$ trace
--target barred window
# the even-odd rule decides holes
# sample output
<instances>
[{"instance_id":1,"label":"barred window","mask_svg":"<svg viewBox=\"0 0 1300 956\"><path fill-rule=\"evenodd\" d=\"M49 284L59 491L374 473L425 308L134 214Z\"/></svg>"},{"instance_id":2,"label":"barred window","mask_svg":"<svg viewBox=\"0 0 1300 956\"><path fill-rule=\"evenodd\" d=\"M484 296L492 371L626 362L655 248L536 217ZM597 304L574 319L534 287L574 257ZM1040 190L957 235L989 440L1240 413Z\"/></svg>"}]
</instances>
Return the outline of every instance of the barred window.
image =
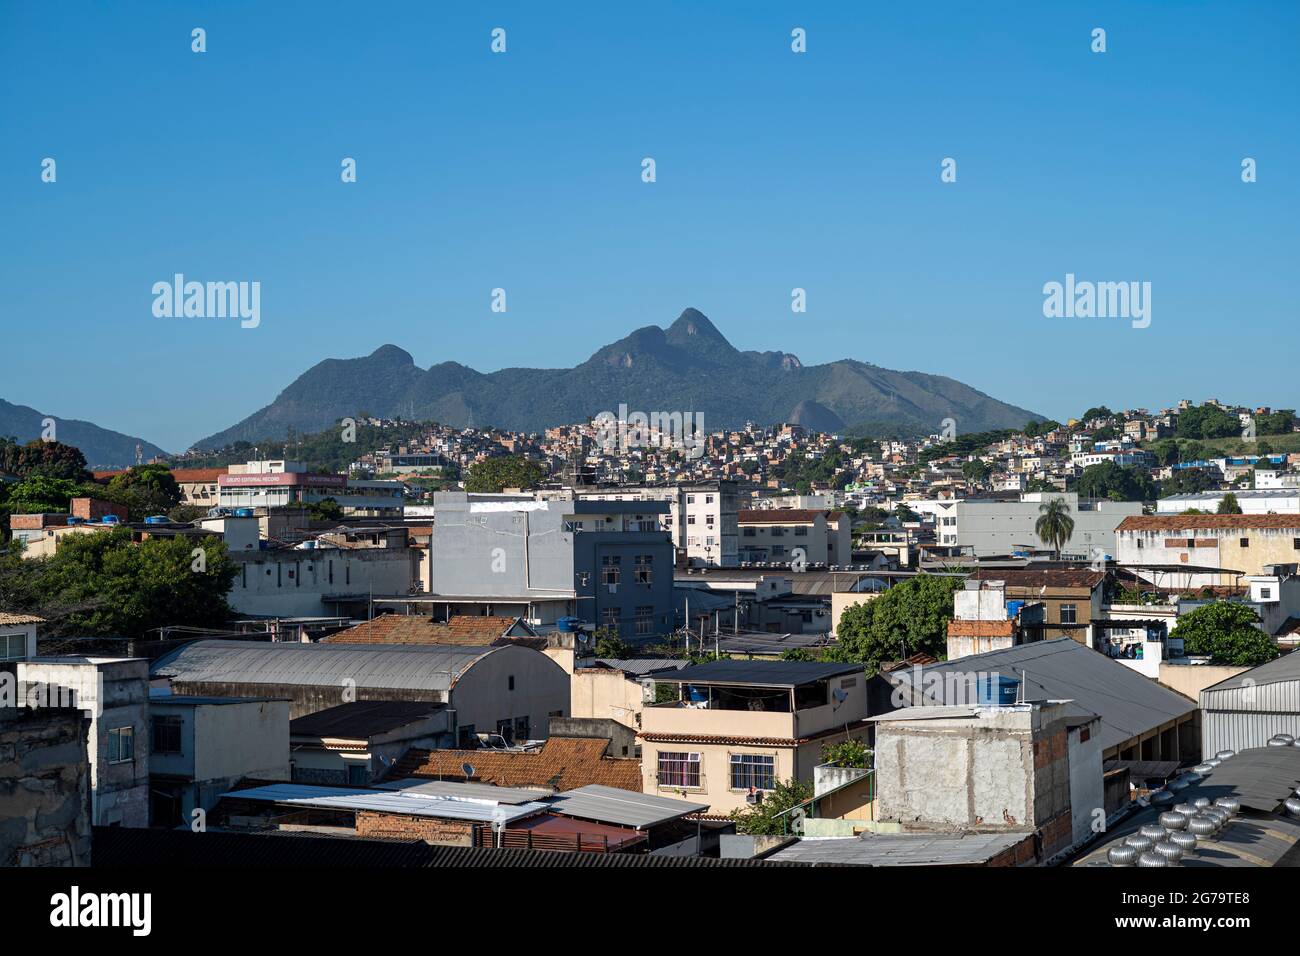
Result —
<instances>
[{"instance_id":1,"label":"barred window","mask_svg":"<svg viewBox=\"0 0 1300 956\"><path fill-rule=\"evenodd\" d=\"M182 719L177 716L159 716L152 719L153 740L152 745L152 752L160 754L180 754L182 750L181 741Z\"/></svg>"},{"instance_id":2,"label":"barred window","mask_svg":"<svg viewBox=\"0 0 1300 956\"><path fill-rule=\"evenodd\" d=\"M775 783L775 757L770 755L744 754L730 754L731 789L773 790Z\"/></svg>"},{"instance_id":3,"label":"barred window","mask_svg":"<svg viewBox=\"0 0 1300 956\"><path fill-rule=\"evenodd\" d=\"M650 635L653 631L653 618L654 610L653 606L638 606L635 610L635 633L638 635Z\"/></svg>"},{"instance_id":4,"label":"barred window","mask_svg":"<svg viewBox=\"0 0 1300 956\"><path fill-rule=\"evenodd\" d=\"M671 787L696 788L701 786L700 753L676 752L659 752L658 757L658 782L660 786Z\"/></svg>"}]
</instances>

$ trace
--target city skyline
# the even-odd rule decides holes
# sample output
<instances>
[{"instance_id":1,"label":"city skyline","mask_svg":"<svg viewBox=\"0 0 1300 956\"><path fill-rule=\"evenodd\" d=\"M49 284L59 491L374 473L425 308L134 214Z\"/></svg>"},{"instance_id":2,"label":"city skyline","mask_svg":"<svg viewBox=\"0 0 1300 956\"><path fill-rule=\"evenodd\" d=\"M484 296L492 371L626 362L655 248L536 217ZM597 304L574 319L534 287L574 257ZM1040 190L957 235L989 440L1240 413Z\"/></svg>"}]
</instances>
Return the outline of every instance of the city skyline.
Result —
<instances>
[{"instance_id":1,"label":"city skyline","mask_svg":"<svg viewBox=\"0 0 1300 956\"><path fill-rule=\"evenodd\" d=\"M1286 100L1295 72L1287 45L1300 13L1286 4L1199 10L1195 22L1165 5L1063 5L1006 18L949 5L904 13L831 4L810 14L762 4L741 18L669 3L651 20L576 4L563 16L509 4L478 11L402 7L394 19L302 17L300 10L158 5L154 16L128 25L101 9L50 11L10 4L0 15L0 105L46 102L46 109L10 111L0 182L17 246L6 256L9 371L0 398L59 417L85 419L177 451L267 405L295 377L322 359L362 356L389 342L410 352L420 368L451 360L480 370L577 365L604 344L698 307L738 349L792 351L808 366L844 358L952 377L997 399L1064 421L1090 406L1164 408L1186 397L1294 408L1299 403L1285 348L1262 348L1294 329L1295 282L1286 253L1298 195L1283 166L1300 138ZM260 323L155 316L152 287L180 272L201 281L260 282ZM1073 276L1092 282L1150 283L1148 327L1122 319L1045 318L1044 286ZM186 385L138 371L181 363L199 370ZM506 52L491 52L493 28L507 30ZM340 164L355 158L357 182L342 182ZM792 51L793 29L806 30L807 53ZM791 312L793 289L805 290L807 312ZM43 159L57 161L57 181L42 182ZM193 28L206 30L206 52L191 50ZM505 289L508 310L492 312L493 289ZM1242 181L1243 159L1257 162L1257 182ZM1106 29L1106 52L1092 51L1094 28ZM656 181L643 182L643 159L655 159ZM944 159L955 159L956 182L942 181ZM48 328L62 331L53 360Z\"/></svg>"}]
</instances>

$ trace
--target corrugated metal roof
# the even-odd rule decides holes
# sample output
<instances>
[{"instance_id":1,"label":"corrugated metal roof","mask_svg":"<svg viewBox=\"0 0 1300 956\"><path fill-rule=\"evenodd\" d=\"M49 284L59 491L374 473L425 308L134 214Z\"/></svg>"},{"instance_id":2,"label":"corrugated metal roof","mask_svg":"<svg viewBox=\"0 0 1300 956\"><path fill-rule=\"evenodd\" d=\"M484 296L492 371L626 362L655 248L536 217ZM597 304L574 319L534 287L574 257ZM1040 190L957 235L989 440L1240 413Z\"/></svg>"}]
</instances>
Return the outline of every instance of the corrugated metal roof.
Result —
<instances>
[{"instance_id":1,"label":"corrugated metal roof","mask_svg":"<svg viewBox=\"0 0 1300 956\"><path fill-rule=\"evenodd\" d=\"M674 820L691 813L699 813L708 810L708 805L593 784L560 793L550 801L550 811L564 815L642 829Z\"/></svg>"},{"instance_id":2,"label":"corrugated metal roof","mask_svg":"<svg viewBox=\"0 0 1300 956\"><path fill-rule=\"evenodd\" d=\"M1278 733L1287 733L1300 739L1300 713L1252 712L1240 710L1204 710L1202 717L1202 752L1207 757L1226 749L1238 751L1265 746L1268 740Z\"/></svg>"},{"instance_id":3,"label":"corrugated metal roof","mask_svg":"<svg viewBox=\"0 0 1300 956\"><path fill-rule=\"evenodd\" d=\"M456 796L477 799L492 800L506 804L520 804L543 801L551 796L551 790L536 788L522 788L500 787L488 784L466 782L431 780L420 778L406 778L401 780L379 783L375 785L379 789L426 796Z\"/></svg>"},{"instance_id":4,"label":"corrugated metal roof","mask_svg":"<svg viewBox=\"0 0 1300 956\"><path fill-rule=\"evenodd\" d=\"M599 665L626 673L640 676L666 670L679 670L689 665L690 661L678 659L662 658L626 659L600 658L594 662ZM578 666L591 666L580 662Z\"/></svg>"},{"instance_id":5,"label":"corrugated metal roof","mask_svg":"<svg viewBox=\"0 0 1300 956\"><path fill-rule=\"evenodd\" d=\"M1293 651L1275 659L1250 669L1211 686L1202 691L1202 702L1206 702L1206 695L1211 695L1218 691L1245 686L1253 686L1257 688L1262 685L1286 681L1300 681L1300 654Z\"/></svg>"},{"instance_id":6,"label":"corrugated metal roof","mask_svg":"<svg viewBox=\"0 0 1300 956\"><path fill-rule=\"evenodd\" d=\"M775 862L788 862L818 865L879 866L924 865L938 866L979 864L987 861L1031 836L1027 831L1006 833L958 833L926 834L920 833L870 834L855 838L835 838L803 839L765 858Z\"/></svg>"},{"instance_id":7,"label":"corrugated metal roof","mask_svg":"<svg viewBox=\"0 0 1300 956\"><path fill-rule=\"evenodd\" d=\"M960 692L969 690L963 682L926 679L932 674L967 673L1001 674L1022 680L1024 700L1046 699L1072 701L1065 712L1071 716L1098 715L1101 719L1100 738L1106 750L1170 721L1196 711L1194 702L1070 638L1057 638L920 667L919 691L926 695L925 703L948 704L944 696L951 687ZM911 686L917 669L906 668L884 675L889 681Z\"/></svg>"},{"instance_id":8,"label":"corrugated metal roof","mask_svg":"<svg viewBox=\"0 0 1300 956\"><path fill-rule=\"evenodd\" d=\"M792 687L844 674L863 672L864 665L860 663L829 663L794 661L745 661L719 660L691 666L664 676L665 681L706 684L731 684L776 687Z\"/></svg>"},{"instance_id":9,"label":"corrugated metal roof","mask_svg":"<svg viewBox=\"0 0 1300 956\"><path fill-rule=\"evenodd\" d=\"M435 645L373 645L278 643L219 640L194 641L152 662L151 674L185 682L244 683L286 685L337 685L347 678L358 687L447 691L468 668L479 659L511 648L443 646Z\"/></svg>"},{"instance_id":10,"label":"corrugated metal roof","mask_svg":"<svg viewBox=\"0 0 1300 956\"><path fill-rule=\"evenodd\" d=\"M489 823L496 819L503 819L508 822L545 811L548 805L538 802L512 803L459 796L433 795L400 791L388 792L376 790L310 786L301 784L274 784L251 789L222 793L221 797L289 804L347 811L363 810L384 813L423 816Z\"/></svg>"}]
</instances>

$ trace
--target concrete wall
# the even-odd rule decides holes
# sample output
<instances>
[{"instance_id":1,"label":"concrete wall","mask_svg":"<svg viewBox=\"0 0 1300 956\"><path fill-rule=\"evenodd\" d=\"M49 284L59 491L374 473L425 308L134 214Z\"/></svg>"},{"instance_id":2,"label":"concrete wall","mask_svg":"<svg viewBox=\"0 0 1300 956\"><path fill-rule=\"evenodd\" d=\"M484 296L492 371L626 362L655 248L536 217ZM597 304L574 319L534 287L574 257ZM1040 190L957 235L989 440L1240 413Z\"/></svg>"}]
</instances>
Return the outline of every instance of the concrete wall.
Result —
<instances>
[{"instance_id":1,"label":"concrete wall","mask_svg":"<svg viewBox=\"0 0 1300 956\"><path fill-rule=\"evenodd\" d=\"M1068 744L1062 705L985 709L978 716L891 720L878 722L875 756L878 819L924 829L1021 830L1054 826L1053 841L1063 847L1070 842Z\"/></svg>"},{"instance_id":2,"label":"concrete wall","mask_svg":"<svg viewBox=\"0 0 1300 956\"><path fill-rule=\"evenodd\" d=\"M1062 551L1074 554L1088 555L1092 547L1099 547L1107 554L1116 556L1116 529L1126 516L1142 514L1141 502L1087 502L1082 506L1076 494L1033 493L1022 496L1025 500L1013 502L967 500L956 502L954 507L956 544L970 547L976 555L1009 553L1018 546L1042 547L1034 529L1041 501L1056 497L1065 498L1070 508L1070 515L1075 523L1074 532Z\"/></svg>"},{"instance_id":3,"label":"concrete wall","mask_svg":"<svg viewBox=\"0 0 1300 956\"><path fill-rule=\"evenodd\" d=\"M458 727L474 726L476 732L496 732L498 721L526 716L529 720L529 738L542 739L547 736L550 717L568 717L570 710L570 680L563 668L542 652L515 645L499 648L476 662L461 676L452 689L449 704L455 710Z\"/></svg>"},{"instance_id":4,"label":"concrete wall","mask_svg":"<svg viewBox=\"0 0 1300 956\"><path fill-rule=\"evenodd\" d=\"M1100 810L1100 819L1106 819L1102 751L1100 737L1100 720L1095 720L1083 726L1071 728L1068 734L1070 803L1072 822L1072 844L1077 844L1092 837L1095 810Z\"/></svg>"},{"instance_id":5,"label":"concrete wall","mask_svg":"<svg viewBox=\"0 0 1300 956\"><path fill-rule=\"evenodd\" d=\"M86 744L90 722L80 711L66 708L39 709L0 707L0 866L88 866L91 858L90 771Z\"/></svg>"},{"instance_id":6,"label":"concrete wall","mask_svg":"<svg viewBox=\"0 0 1300 956\"><path fill-rule=\"evenodd\" d=\"M582 668L573 672L571 684L571 698L570 715L576 718L610 718L630 728L639 728L642 722L641 717L643 706L643 688L639 681L632 679L622 672L598 668Z\"/></svg>"},{"instance_id":7,"label":"concrete wall","mask_svg":"<svg viewBox=\"0 0 1300 956\"><path fill-rule=\"evenodd\" d=\"M1198 699L1201 691L1211 686L1245 671L1250 668L1218 665L1200 665L1172 664L1162 661L1159 671L1158 682L1194 700Z\"/></svg>"},{"instance_id":8,"label":"concrete wall","mask_svg":"<svg viewBox=\"0 0 1300 956\"><path fill-rule=\"evenodd\" d=\"M275 616L317 616L337 614L335 603L325 604L321 597L328 595L352 595L364 600L370 595L406 595L417 580L414 549L357 548L237 553L233 554L239 570L228 597L231 607L240 614Z\"/></svg>"}]
</instances>

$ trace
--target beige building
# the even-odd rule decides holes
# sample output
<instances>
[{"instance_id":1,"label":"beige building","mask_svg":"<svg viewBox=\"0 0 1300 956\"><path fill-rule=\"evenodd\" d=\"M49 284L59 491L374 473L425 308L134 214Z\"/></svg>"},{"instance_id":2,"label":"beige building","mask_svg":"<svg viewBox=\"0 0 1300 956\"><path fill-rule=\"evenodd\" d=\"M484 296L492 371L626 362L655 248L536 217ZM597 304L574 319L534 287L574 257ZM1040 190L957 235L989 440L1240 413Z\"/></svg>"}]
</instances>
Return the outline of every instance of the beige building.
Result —
<instances>
[{"instance_id":1,"label":"beige building","mask_svg":"<svg viewBox=\"0 0 1300 956\"><path fill-rule=\"evenodd\" d=\"M1230 515L1229 514L1129 516L1118 526L1116 558L1120 564L1173 566L1186 565L1190 570L1185 574L1167 571L1159 572L1159 584L1171 588L1191 588L1238 585L1242 575L1263 575L1268 565L1300 563L1300 515ZM1220 572L1199 570L1207 568L1224 569Z\"/></svg>"},{"instance_id":2,"label":"beige building","mask_svg":"<svg viewBox=\"0 0 1300 956\"><path fill-rule=\"evenodd\" d=\"M656 674L683 669L687 662L681 660L648 658L623 660L611 659L589 660L571 670L571 717L577 719L611 719L634 730L641 729L643 708L654 700Z\"/></svg>"},{"instance_id":3,"label":"beige building","mask_svg":"<svg viewBox=\"0 0 1300 956\"><path fill-rule=\"evenodd\" d=\"M684 796L710 804L710 813L723 814L759 801L778 781L797 780L811 782L825 745L868 737L865 721L869 711L865 676L861 664L721 660L654 676L657 683L671 682L680 688L680 699L645 706L642 712L642 768L645 793Z\"/></svg>"},{"instance_id":4,"label":"beige building","mask_svg":"<svg viewBox=\"0 0 1300 956\"><path fill-rule=\"evenodd\" d=\"M738 521L740 532L740 561L745 562L764 562L787 563L803 560L807 565L848 566L851 562L852 544L850 519L845 512L802 509L765 509L740 511Z\"/></svg>"}]
</instances>

